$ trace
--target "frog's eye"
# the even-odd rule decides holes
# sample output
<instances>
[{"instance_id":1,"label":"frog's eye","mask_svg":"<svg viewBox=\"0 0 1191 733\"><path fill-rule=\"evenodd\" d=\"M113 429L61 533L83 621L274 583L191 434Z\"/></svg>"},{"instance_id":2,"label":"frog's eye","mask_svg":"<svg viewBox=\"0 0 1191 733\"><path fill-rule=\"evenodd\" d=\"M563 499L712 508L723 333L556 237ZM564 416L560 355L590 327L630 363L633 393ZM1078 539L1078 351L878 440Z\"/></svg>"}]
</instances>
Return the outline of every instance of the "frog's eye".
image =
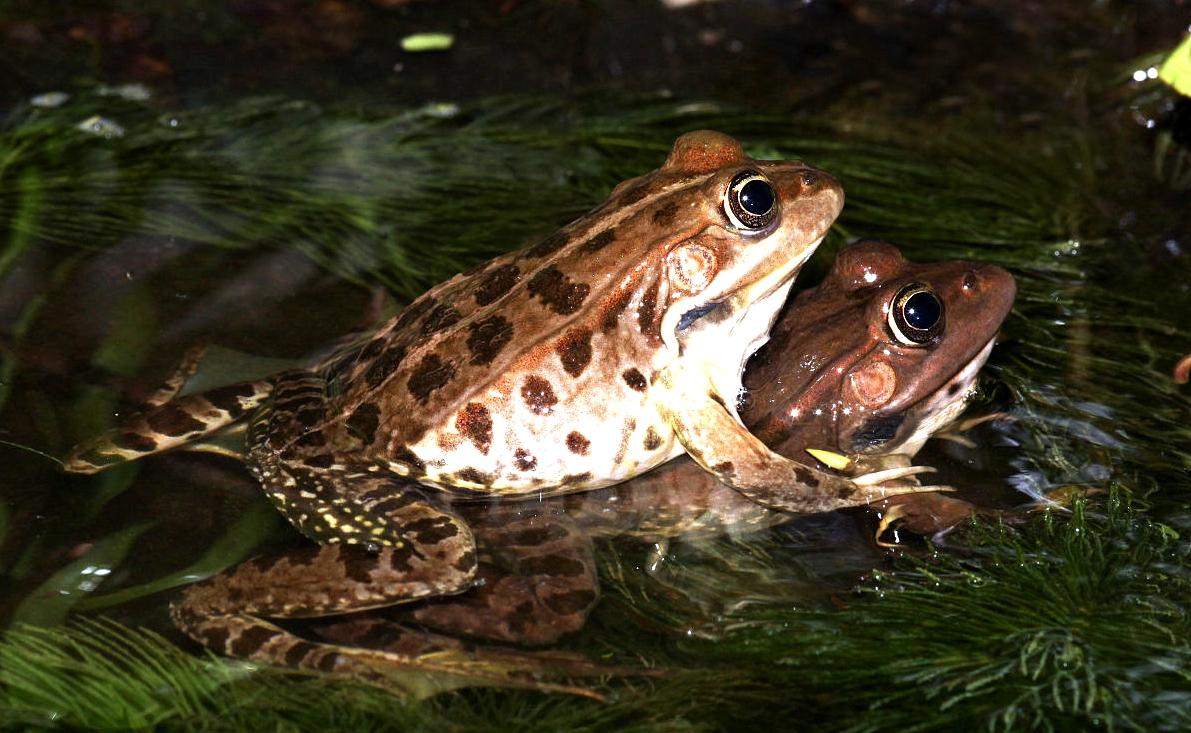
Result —
<instances>
[{"instance_id":1,"label":"frog's eye","mask_svg":"<svg viewBox=\"0 0 1191 733\"><path fill-rule=\"evenodd\" d=\"M931 342L941 333L944 323L944 311L942 302L929 286L919 283L913 283L902 288L893 299L888 316L889 329L898 341L908 346L920 346Z\"/></svg>"},{"instance_id":2,"label":"frog's eye","mask_svg":"<svg viewBox=\"0 0 1191 733\"><path fill-rule=\"evenodd\" d=\"M756 171L747 170L739 173L732 179L725 198L725 211L731 223L739 229L756 231L768 226L777 215L777 199L775 191L769 182Z\"/></svg>"}]
</instances>

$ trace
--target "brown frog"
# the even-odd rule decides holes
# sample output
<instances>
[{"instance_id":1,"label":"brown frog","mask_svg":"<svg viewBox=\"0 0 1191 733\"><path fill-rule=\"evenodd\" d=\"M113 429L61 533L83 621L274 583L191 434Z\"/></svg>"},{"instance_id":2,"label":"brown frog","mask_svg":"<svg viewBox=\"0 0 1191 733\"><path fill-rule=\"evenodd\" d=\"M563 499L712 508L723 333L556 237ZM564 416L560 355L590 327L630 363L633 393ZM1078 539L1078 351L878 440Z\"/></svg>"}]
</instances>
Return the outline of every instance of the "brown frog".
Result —
<instances>
[{"instance_id":1,"label":"brown frog","mask_svg":"<svg viewBox=\"0 0 1191 733\"><path fill-rule=\"evenodd\" d=\"M774 453L744 428L735 412L744 362L762 344L799 268L814 250L842 208L843 194L835 179L798 161L757 161L746 156L738 142L720 133L701 131L679 137L661 169L618 185L605 204L536 245L505 255L431 289L378 331L308 368L169 401L72 452L65 462L68 471L85 472L193 442L247 420L247 464L277 507L300 531L320 544L355 544L374 550L387 572L361 569L335 548L318 555L327 566L349 564L356 580L371 580L370 591L338 596L315 578L300 600L296 590L285 606L314 616L463 591L471 585L477 565L472 531L445 500L546 496L600 487L631 478L684 453L751 500L778 510L818 511L863 504L918 487L876 488L889 472L851 478L835 475ZM259 619L282 610L256 598L220 632L225 640L264 639L276 630Z\"/></svg>"},{"instance_id":2,"label":"brown frog","mask_svg":"<svg viewBox=\"0 0 1191 733\"><path fill-rule=\"evenodd\" d=\"M332 549L311 548L275 559L254 561L187 590L174 615L184 629L222 652L293 664L297 661L343 672L345 658L363 659L365 666L388 662L445 670L462 656L477 664L480 659L506 671L502 685L544 668L569 675L605 671L572 659L521 655L469 648L455 639L414 629L429 627L445 633L508 642L545 644L581 627L596 601L598 588L591 541L594 536L628 533L651 540L769 526L787 520L790 514L766 510L724 485L686 458L614 487L538 502L472 503L456 507L477 533L480 557L476 586L462 595L409 605L401 612L328 620L312 629L327 643L317 644L290 636L256 636L266 654L226 631L229 620L264 607L281 616L302 616L305 595L292 590L325 582L326 592L364 592L389 569L362 553L329 555ZM909 263L889 244L861 241L842 250L824 283L799 295L776 322L776 338L752 364L745 379L750 391L743 415L754 425L778 435L777 449L798 456L808 447L850 452L870 460L916 452L928 436L958 416L1015 296L1013 277L998 267L967 262ZM933 503L917 513L952 510ZM343 567L353 568L359 580L344 576Z\"/></svg>"},{"instance_id":3,"label":"brown frog","mask_svg":"<svg viewBox=\"0 0 1191 733\"><path fill-rule=\"evenodd\" d=\"M881 241L863 240L842 248L824 282L797 295L775 323L770 340L749 363L740 413L746 425L779 454L798 458L811 448L849 455L856 471L908 462L928 438L954 422L965 406L977 376L1014 301L1017 286L1008 271L992 265L962 261L913 264L894 247ZM706 475L684 458L665 465L629 483L568 499L569 510L586 524L661 535L706 531L717 532L784 521L787 515L766 511ZM920 530L932 525L924 513L935 512L941 523L969 511L940 494L918 494L886 500L907 505L901 512L918 516Z\"/></svg>"}]
</instances>

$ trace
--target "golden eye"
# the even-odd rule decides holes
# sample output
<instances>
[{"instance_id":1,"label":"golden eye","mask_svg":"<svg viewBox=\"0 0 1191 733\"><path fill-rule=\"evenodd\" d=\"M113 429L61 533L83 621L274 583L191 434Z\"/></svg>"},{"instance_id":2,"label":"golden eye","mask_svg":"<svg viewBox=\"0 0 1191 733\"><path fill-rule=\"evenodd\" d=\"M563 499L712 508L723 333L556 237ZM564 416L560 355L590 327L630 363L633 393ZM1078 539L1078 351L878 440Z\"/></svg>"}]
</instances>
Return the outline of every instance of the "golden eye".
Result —
<instances>
[{"instance_id":1,"label":"golden eye","mask_svg":"<svg viewBox=\"0 0 1191 733\"><path fill-rule=\"evenodd\" d=\"M942 331L944 326L944 310L942 302L929 286L919 283L913 283L902 288L894 298L889 312L888 323L893 336L901 343L911 346L920 346L933 342Z\"/></svg>"},{"instance_id":2,"label":"golden eye","mask_svg":"<svg viewBox=\"0 0 1191 733\"><path fill-rule=\"evenodd\" d=\"M765 228L775 219L778 210L776 193L770 183L757 171L747 170L739 173L734 177L727 191L725 199L725 211L732 224L739 229L755 231Z\"/></svg>"}]
</instances>

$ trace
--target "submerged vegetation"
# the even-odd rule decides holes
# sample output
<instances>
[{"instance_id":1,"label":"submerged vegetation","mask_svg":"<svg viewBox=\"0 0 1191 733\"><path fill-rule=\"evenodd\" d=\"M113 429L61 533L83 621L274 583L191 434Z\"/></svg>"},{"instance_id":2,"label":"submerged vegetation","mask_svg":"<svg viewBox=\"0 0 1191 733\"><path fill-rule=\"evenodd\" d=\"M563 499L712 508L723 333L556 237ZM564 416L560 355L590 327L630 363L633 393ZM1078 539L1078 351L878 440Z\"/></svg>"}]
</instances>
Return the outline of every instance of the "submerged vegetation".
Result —
<instances>
[{"instance_id":1,"label":"submerged vegetation","mask_svg":"<svg viewBox=\"0 0 1191 733\"><path fill-rule=\"evenodd\" d=\"M1191 724L1191 542L1191 428L1191 395L1170 383L1167 370L1191 339L1162 294L1121 287L1120 252L1171 221L1138 220L1125 235L1118 222L1145 197L1161 201L1165 189L1147 179L1143 144L1111 126L1064 125L1008 138L972 116L944 126L863 124L753 113L722 105L597 98L567 104L531 98L361 113L270 99L165 115L141 102L85 95L60 107L20 109L0 132L0 220L7 229L0 276L40 267L48 276L23 304L1 359L8 439L55 454L102 426L118 402L111 388L56 385L52 359L88 360L92 375L140 375L182 316L175 292L211 298L233 255L299 252L342 281L385 288L402 301L461 269L553 228L598 202L616 182L658 165L678 132L708 127L734 134L757 157L801 157L841 178L849 204L817 262L820 269L846 237L879 236L897 243L911 259L976 258L1006 266L1019 278L1018 304L988 370L986 403L1007 409L1012 419L980 434L1001 463L967 473L977 481L1007 481L1031 499L1072 488L1085 496L1008 526L982 519L925 552L885 560L875 554L812 565L807 548L830 552L830 542L798 525L748 537L672 547L660 570L646 572L647 550L625 541L602 550L604 598L589 627L567 646L612 663L644 662L668 670L662 678L602 680L606 704L517 690L477 689L402 703L372 688L189 654L142 626L162 628L163 590L235 563L282 529L254 489L210 487L190 498L176 475L128 466L92 480L62 478L45 459L13 452L14 473L54 502L35 505L26 493L5 490L0 508L0 568L13 599L0 606L11 625L0 647L0 721L9 726L208 729L709 730L764 724L834 730L1181 729ZM165 253L162 266L116 287L106 327L88 355L39 346L91 264L145 239ZM152 551L185 534L167 515L205 500L230 506L210 519L208 544L156 558ZM86 129L77 124L97 116L120 126ZM79 613L100 611L128 625Z\"/></svg>"}]
</instances>

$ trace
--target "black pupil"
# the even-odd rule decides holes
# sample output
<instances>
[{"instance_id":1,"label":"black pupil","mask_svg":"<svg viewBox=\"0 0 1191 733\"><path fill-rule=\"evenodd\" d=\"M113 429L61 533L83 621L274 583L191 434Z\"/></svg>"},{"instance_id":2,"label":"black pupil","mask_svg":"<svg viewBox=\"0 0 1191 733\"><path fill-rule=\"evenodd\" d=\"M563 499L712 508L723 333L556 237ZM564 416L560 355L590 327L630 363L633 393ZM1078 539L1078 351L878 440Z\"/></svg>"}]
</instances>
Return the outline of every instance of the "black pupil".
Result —
<instances>
[{"instance_id":1,"label":"black pupil","mask_svg":"<svg viewBox=\"0 0 1191 733\"><path fill-rule=\"evenodd\" d=\"M775 197L773 189L767 182L754 178L742 186L739 195L739 201L742 208L753 215L760 216L769 212L773 205Z\"/></svg>"},{"instance_id":2,"label":"black pupil","mask_svg":"<svg viewBox=\"0 0 1191 733\"><path fill-rule=\"evenodd\" d=\"M939 321L941 314L941 303L933 293L922 291L910 296L905 302L903 308L904 321L912 328L925 331L934 327Z\"/></svg>"}]
</instances>

